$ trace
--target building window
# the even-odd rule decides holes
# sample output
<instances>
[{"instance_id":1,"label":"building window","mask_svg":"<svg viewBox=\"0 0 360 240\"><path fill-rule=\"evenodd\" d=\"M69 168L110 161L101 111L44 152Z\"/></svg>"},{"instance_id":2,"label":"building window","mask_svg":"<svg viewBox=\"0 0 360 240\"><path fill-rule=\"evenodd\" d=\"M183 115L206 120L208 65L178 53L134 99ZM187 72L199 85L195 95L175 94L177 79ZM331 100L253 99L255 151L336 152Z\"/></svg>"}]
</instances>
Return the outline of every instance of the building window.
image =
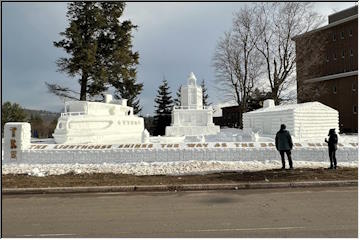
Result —
<instances>
[{"instance_id":1,"label":"building window","mask_svg":"<svg viewBox=\"0 0 360 240\"><path fill-rule=\"evenodd\" d=\"M353 51L354 50L350 49L350 54L351 58L353 55Z\"/></svg>"},{"instance_id":2,"label":"building window","mask_svg":"<svg viewBox=\"0 0 360 240\"><path fill-rule=\"evenodd\" d=\"M345 50L343 50L342 53L342 58L345 58Z\"/></svg>"},{"instance_id":3,"label":"building window","mask_svg":"<svg viewBox=\"0 0 360 240\"><path fill-rule=\"evenodd\" d=\"M329 62L329 56L326 56L326 62Z\"/></svg>"},{"instance_id":4,"label":"building window","mask_svg":"<svg viewBox=\"0 0 360 240\"><path fill-rule=\"evenodd\" d=\"M353 105L353 114L357 114L357 106L355 105Z\"/></svg>"},{"instance_id":5,"label":"building window","mask_svg":"<svg viewBox=\"0 0 360 240\"><path fill-rule=\"evenodd\" d=\"M333 93L336 94L337 93L337 89L335 85L333 87Z\"/></svg>"},{"instance_id":6,"label":"building window","mask_svg":"<svg viewBox=\"0 0 360 240\"><path fill-rule=\"evenodd\" d=\"M352 83L352 91L355 92L356 92L356 83Z\"/></svg>"},{"instance_id":7,"label":"building window","mask_svg":"<svg viewBox=\"0 0 360 240\"><path fill-rule=\"evenodd\" d=\"M333 37L333 41L336 41L336 34L334 32Z\"/></svg>"},{"instance_id":8,"label":"building window","mask_svg":"<svg viewBox=\"0 0 360 240\"><path fill-rule=\"evenodd\" d=\"M349 36L352 37L353 36L352 29L350 29L349 32Z\"/></svg>"},{"instance_id":9,"label":"building window","mask_svg":"<svg viewBox=\"0 0 360 240\"><path fill-rule=\"evenodd\" d=\"M335 52L333 56L334 60L337 60L337 57Z\"/></svg>"},{"instance_id":10,"label":"building window","mask_svg":"<svg viewBox=\"0 0 360 240\"><path fill-rule=\"evenodd\" d=\"M341 39L344 39L344 32L341 32Z\"/></svg>"}]
</instances>

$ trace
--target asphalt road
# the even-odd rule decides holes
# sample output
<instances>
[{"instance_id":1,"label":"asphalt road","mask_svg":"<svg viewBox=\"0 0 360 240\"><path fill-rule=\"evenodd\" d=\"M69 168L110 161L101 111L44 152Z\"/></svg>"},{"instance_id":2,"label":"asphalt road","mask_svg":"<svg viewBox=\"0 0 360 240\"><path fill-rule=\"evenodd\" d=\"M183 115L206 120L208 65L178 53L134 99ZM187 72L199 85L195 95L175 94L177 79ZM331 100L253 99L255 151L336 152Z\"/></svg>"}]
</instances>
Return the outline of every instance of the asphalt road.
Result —
<instances>
[{"instance_id":1,"label":"asphalt road","mask_svg":"<svg viewBox=\"0 0 360 240\"><path fill-rule=\"evenodd\" d=\"M358 237L358 226L357 187L330 188L286 189L194 192L148 193L78 194L3 196L3 218L2 229L3 237L352 237Z\"/></svg>"}]
</instances>

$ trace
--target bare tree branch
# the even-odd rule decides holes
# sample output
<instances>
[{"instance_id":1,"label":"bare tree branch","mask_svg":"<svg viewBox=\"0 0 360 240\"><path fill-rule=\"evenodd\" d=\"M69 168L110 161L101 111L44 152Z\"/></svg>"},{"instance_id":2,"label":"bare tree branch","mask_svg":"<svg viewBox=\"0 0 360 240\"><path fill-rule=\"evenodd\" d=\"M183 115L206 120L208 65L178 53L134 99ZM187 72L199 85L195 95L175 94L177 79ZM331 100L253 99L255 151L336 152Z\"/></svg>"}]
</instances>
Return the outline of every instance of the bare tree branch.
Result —
<instances>
[{"instance_id":1,"label":"bare tree branch","mask_svg":"<svg viewBox=\"0 0 360 240\"><path fill-rule=\"evenodd\" d=\"M293 37L304 33L318 26L322 23L323 19L316 12L312 11L312 4L308 2L278 2L276 3L261 3L257 4L257 14L259 15L257 25L257 29L261 29L261 36L256 46L257 49L264 58L266 64L268 81L270 86L273 98L276 104L280 104L282 92L287 90L292 85L285 82L291 82L291 77L295 70L296 64L296 53L295 44L292 40Z\"/></svg>"},{"instance_id":2,"label":"bare tree branch","mask_svg":"<svg viewBox=\"0 0 360 240\"><path fill-rule=\"evenodd\" d=\"M72 90L66 87L62 87L62 86L56 84L52 84L45 82L45 83L47 87L49 92L55 94L55 95L60 97L61 98L66 98L75 100L79 100L80 93Z\"/></svg>"},{"instance_id":3,"label":"bare tree branch","mask_svg":"<svg viewBox=\"0 0 360 240\"><path fill-rule=\"evenodd\" d=\"M245 7L235 14L233 21L233 26L231 31L225 33L223 38L221 38L217 44L214 56L213 57L213 63L216 73L216 83L227 95L231 95L240 107L242 113L247 111L249 97L255 89L256 84L259 82L262 68L262 64L260 56L256 51L256 43L260 37L260 33L258 29L256 29L256 15L253 11L256 9ZM242 127L242 122L240 121L238 126Z\"/></svg>"}]
</instances>

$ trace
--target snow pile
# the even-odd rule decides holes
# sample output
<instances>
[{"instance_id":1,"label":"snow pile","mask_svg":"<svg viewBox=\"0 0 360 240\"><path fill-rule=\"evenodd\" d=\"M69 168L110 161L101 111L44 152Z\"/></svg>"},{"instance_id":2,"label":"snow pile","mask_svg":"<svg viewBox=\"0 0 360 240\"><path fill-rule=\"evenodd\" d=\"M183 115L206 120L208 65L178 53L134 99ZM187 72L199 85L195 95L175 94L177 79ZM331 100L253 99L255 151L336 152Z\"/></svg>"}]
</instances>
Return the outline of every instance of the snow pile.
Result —
<instances>
[{"instance_id":1,"label":"snow pile","mask_svg":"<svg viewBox=\"0 0 360 240\"><path fill-rule=\"evenodd\" d=\"M281 162L278 160L268 160L266 161L254 161L246 162L224 161L197 161L175 162L154 162L150 163L144 162L134 163L112 164L102 163L104 164L44 164L4 164L2 167L3 174L24 174L41 177L51 175L59 175L69 173L81 174L82 173L109 173L122 174L145 175L181 175L204 174L217 172L236 171L255 171L271 169L277 169L281 167ZM330 163L324 162L294 161L294 168L327 168ZM357 167L358 162L340 162L337 166L344 167Z\"/></svg>"}]
</instances>

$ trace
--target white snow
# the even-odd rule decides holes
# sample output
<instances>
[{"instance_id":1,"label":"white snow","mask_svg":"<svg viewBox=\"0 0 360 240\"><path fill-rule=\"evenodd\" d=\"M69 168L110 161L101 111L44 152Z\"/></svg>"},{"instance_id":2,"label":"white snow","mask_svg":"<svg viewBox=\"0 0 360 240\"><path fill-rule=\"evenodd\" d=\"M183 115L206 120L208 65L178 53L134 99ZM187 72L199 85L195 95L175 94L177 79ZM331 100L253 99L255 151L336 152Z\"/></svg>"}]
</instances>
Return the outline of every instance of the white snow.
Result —
<instances>
[{"instance_id":1,"label":"white snow","mask_svg":"<svg viewBox=\"0 0 360 240\"><path fill-rule=\"evenodd\" d=\"M210 135L220 133L220 127L213 124L213 109L210 107L204 107L202 100L202 90L201 86L196 86L196 79L195 75L191 72L188 80L188 84L181 87L181 106L175 106L172 111L171 116L171 126L166 126L165 135L169 137L192 136Z\"/></svg>"},{"instance_id":2,"label":"white snow","mask_svg":"<svg viewBox=\"0 0 360 240\"><path fill-rule=\"evenodd\" d=\"M277 169L281 167L281 162L278 160L268 160L266 161L251 161L247 162L223 161L197 161L175 162L155 162L151 163L143 162L134 163L112 164L102 163L104 164L19 164L6 164L2 166L3 170L3 174L24 174L41 177L49 175L59 175L67 173L73 173L77 174L86 173L109 173L122 174L145 175L181 175L204 174L217 172L238 171L255 171L271 169ZM324 162L294 161L294 168L327 168L330 163ZM338 166L343 167L357 167L358 163L357 161L353 162L339 162Z\"/></svg>"},{"instance_id":3,"label":"white snow","mask_svg":"<svg viewBox=\"0 0 360 240\"><path fill-rule=\"evenodd\" d=\"M127 105L127 99L117 100L113 100L112 95L106 94L103 102L77 101L70 101L65 103L64 111L59 118L58 122L53 134L55 141L59 144L78 144L95 143L100 144L117 142L117 143L133 141L134 142L142 142L144 137L144 119L133 114L133 108L128 106Z\"/></svg>"},{"instance_id":4,"label":"white snow","mask_svg":"<svg viewBox=\"0 0 360 240\"><path fill-rule=\"evenodd\" d=\"M252 171L277 168L281 166L279 154L273 145L274 141L273 136L266 137L252 131L228 128L223 130L217 135L197 137L193 136L168 138L164 137L150 137L150 142L143 144L77 145L54 144L52 139L40 140L32 139L30 149L19 150L18 159L2 159L2 166L3 174L26 174L37 176L57 175L72 172L76 174L97 172L104 173L108 172L141 175L153 175L162 174L171 175L192 174L228 171ZM295 146L292 153L295 167L307 167L316 168L329 166L327 145L323 142L300 142L301 146ZM358 167L358 135L339 135L339 141L342 145L337 152L339 166Z\"/></svg>"},{"instance_id":5,"label":"white snow","mask_svg":"<svg viewBox=\"0 0 360 240\"><path fill-rule=\"evenodd\" d=\"M327 106L319 102L312 102L297 104L293 104L274 106L272 102L274 100L265 100L267 101L263 108L248 112L243 114L243 118L244 128L249 128L262 134L275 135L280 128L280 124L285 124L293 137L294 140L298 141L302 141L305 139L313 141L322 141L327 136L329 129L334 128L338 133L339 125L339 116L338 111Z\"/></svg>"}]
</instances>

